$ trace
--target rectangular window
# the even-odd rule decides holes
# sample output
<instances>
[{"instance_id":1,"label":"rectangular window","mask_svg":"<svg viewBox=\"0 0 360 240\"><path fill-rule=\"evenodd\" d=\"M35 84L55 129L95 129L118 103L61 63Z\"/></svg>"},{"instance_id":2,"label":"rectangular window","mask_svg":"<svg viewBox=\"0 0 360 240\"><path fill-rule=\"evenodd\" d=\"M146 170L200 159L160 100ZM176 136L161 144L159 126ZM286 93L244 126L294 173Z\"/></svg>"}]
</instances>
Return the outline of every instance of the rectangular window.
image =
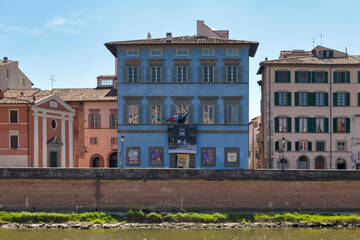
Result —
<instances>
[{"instance_id":1,"label":"rectangular window","mask_svg":"<svg viewBox=\"0 0 360 240\"><path fill-rule=\"evenodd\" d=\"M97 141L97 137L90 137L90 144L94 145L98 144Z\"/></svg>"},{"instance_id":2,"label":"rectangular window","mask_svg":"<svg viewBox=\"0 0 360 240\"><path fill-rule=\"evenodd\" d=\"M179 49L176 51L176 55L179 56L187 56L188 54L188 50L186 49Z\"/></svg>"},{"instance_id":3,"label":"rectangular window","mask_svg":"<svg viewBox=\"0 0 360 240\"><path fill-rule=\"evenodd\" d=\"M324 131L324 118L316 118L316 132L319 133L323 133Z\"/></svg>"},{"instance_id":4,"label":"rectangular window","mask_svg":"<svg viewBox=\"0 0 360 240\"><path fill-rule=\"evenodd\" d=\"M206 82L213 82L214 80L214 66L203 66L203 81Z\"/></svg>"},{"instance_id":5,"label":"rectangular window","mask_svg":"<svg viewBox=\"0 0 360 240\"><path fill-rule=\"evenodd\" d=\"M324 106L324 93L315 93L315 102L316 106Z\"/></svg>"},{"instance_id":6,"label":"rectangular window","mask_svg":"<svg viewBox=\"0 0 360 240\"><path fill-rule=\"evenodd\" d=\"M279 92L279 106L284 106L289 105L286 103L288 103L287 99L288 93L286 92Z\"/></svg>"},{"instance_id":7,"label":"rectangular window","mask_svg":"<svg viewBox=\"0 0 360 240\"><path fill-rule=\"evenodd\" d=\"M308 142L306 141L299 141L299 151L307 151L308 149Z\"/></svg>"},{"instance_id":8,"label":"rectangular window","mask_svg":"<svg viewBox=\"0 0 360 240\"><path fill-rule=\"evenodd\" d=\"M113 84L113 80L101 80L101 86L112 86Z\"/></svg>"},{"instance_id":9,"label":"rectangular window","mask_svg":"<svg viewBox=\"0 0 360 240\"><path fill-rule=\"evenodd\" d=\"M7 78L9 78L9 70L7 68L6 73Z\"/></svg>"},{"instance_id":10,"label":"rectangular window","mask_svg":"<svg viewBox=\"0 0 360 240\"><path fill-rule=\"evenodd\" d=\"M337 97L337 101L336 99L337 103L337 106L346 106L346 93L337 93L336 95Z\"/></svg>"},{"instance_id":11,"label":"rectangular window","mask_svg":"<svg viewBox=\"0 0 360 240\"><path fill-rule=\"evenodd\" d=\"M110 119L110 128L116 128L117 126L118 121L117 117L117 113L112 113L109 115Z\"/></svg>"},{"instance_id":12,"label":"rectangular window","mask_svg":"<svg viewBox=\"0 0 360 240\"><path fill-rule=\"evenodd\" d=\"M343 152L347 151L346 150L346 141L337 141L336 144L336 151Z\"/></svg>"},{"instance_id":13,"label":"rectangular window","mask_svg":"<svg viewBox=\"0 0 360 240\"><path fill-rule=\"evenodd\" d=\"M110 141L111 139L111 145L117 145L117 137L111 137Z\"/></svg>"},{"instance_id":14,"label":"rectangular window","mask_svg":"<svg viewBox=\"0 0 360 240\"><path fill-rule=\"evenodd\" d=\"M299 100L299 106L306 106L307 104L307 93L305 92L300 92L299 94L298 92Z\"/></svg>"},{"instance_id":15,"label":"rectangular window","mask_svg":"<svg viewBox=\"0 0 360 240\"><path fill-rule=\"evenodd\" d=\"M19 123L18 116L18 110L9 110L9 116L10 114L9 118L9 122L12 123Z\"/></svg>"},{"instance_id":16,"label":"rectangular window","mask_svg":"<svg viewBox=\"0 0 360 240\"><path fill-rule=\"evenodd\" d=\"M214 56L215 54L214 55L215 51L212 49L203 49L203 56Z\"/></svg>"},{"instance_id":17,"label":"rectangular window","mask_svg":"<svg viewBox=\"0 0 360 240\"><path fill-rule=\"evenodd\" d=\"M308 119L306 118L299 118L299 132L307 132L307 123Z\"/></svg>"},{"instance_id":18,"label":"rectangular window","mask_svg":"<svg viewBox=\"0 0 360 240\"><path fill-rule=\"evenodd\" d=\"M10 149L19 149L18 142L19 138L18 140L18 135L10 135Z\"/></svg>"},{"instance_id":19,"label":"rectangular window","mask_svg":"<svg viewBox=\"0 0 360 240\"><path fill-rule=\"evenodd\" d=\"M92 113L90 114L89 115L89 128L98 128L100 127L100 123L99 118L100 120L100 114L94 113L96 114Z\"/></svg>"},{"instance_id":20,"label":"rectangular window","mask_svg":"<svg viewBox=\"0 0 360 240\"><path fill-rule=\"evenodd\" d=\"M337 118L337 132L344 133L346 132L346 118Z\"/></svg>"},{"instance_id":21,"label":"rectangular window","mask_svg":"<svg viewBox=\"0 0 360 240\"><path fill-rule=\"evenodd\" d=\"M151 82L161 82L161 72L162 66L151 66Z\"/></svg>"},{"instance_id":22,"label":"rectangular window","mask_svg":"<svg viewBox=\"0 0 360 240\"><path fill-rule=\"evenodd\" d=\"M346 83L346 73L345 71L343 72L337 72L337 83Z\"/></svg>"},{"instance_id":23,"label":"rectangular window","mask_svg":"<svg viewBox=\"0 0 360 240\"><path fill-rule=\"evenodd\" d=\"M150 53L150 56L162 56L162 50L160 49L152 49Z\"/></svg>"},{"instance_id":24,"label":"rectangular window","mask_svg":"<svg viewBox=\"0 0 360 240\"><path fill-rule=\"evenodd\" d=\"M236 49L227 49L226 54L228 56L238 56L239 54L238 55L238 50Z\"/></svg>"},{"instance_id":25,"label":"rectangular window","mask_svg":"<svg viewBox=\"0 0 360 240\"><path fill-rule=\"evenodd\" d=\"M238 123L238 119L237 121L238 115L238 105L236 105L228 104L227 107L227 124L234 124ZM240 112L239 114L241 114Z\"/></svg>"},{"instance_id":26,"label":"rectangular window","mask_svg":"<svg viewBox=\"0 0 360 240\"><path fill-rule=\"evenodd\" d=\"M324 72L315 72L315 83L324 83Z\"/></svg>"},{"instance_id":27,"label":"rectangular window","mask_svg":"<svg viewBox=\"0 0 360 240\"><path fill-rule=\"evenodd\" d=\"M214 105L204 105L204 123L207 124L213 124L214 122Z\"/></svg>"},{"instance_id":28,"label":"rectangular window","mask_svg":"<svg viewBox=\"0 0 360 240\"><path fill-rule=\"evenodd\" d=\"M139 56L139 51L137 50L128 50L127 52L127 56Z\"/></svg>"},{"instance_id":29,"label":"rectangular window","mask_svg":"<svg viewBox=\"0 0 360 240\"><path fill-rule=\"evenodd\" d=\"M216 165L216 147L201 147L201 166L205 167L209 167L211 166L215 167Z\"/></svg>"},{"instance_id":30,"label":"rectangular window","mask_svg":"<svg viewBox=\"0 0 360 240\"><path fill-rule=\"evenodd\" d=\"M288 128L287 123L288 119L287 121L288 118L284 117L280 117L279 120L279 132L288 132Z\"/></svg>"},{"instance_id":31,"label":"rectangular window","mask_svg":"<svg viewBox=\"0 0 360 240\"><path fill-rule=\"evenodd\" d=\"M128 123L133 124L137 124L138 122L138 105L128 105Z\"/></svg>"},{"instance_id":32,"label":"rectangular window","mask_svg":"<svg viewBox=\"0 0 360 240\"><path fill-rule=\"evenodd\" d=\"M299 83L307 83L307 72L303 71L299 72Z\"/></svg>"},{"instance_id":33,"label":"rectangular window","mask_svg":"<svg viewBox=\"0 0 360 240\"><path fill-rule=\"evenodd\" d=\"M227 82L237 82L237 67L235 66L227 66Z\"/></svg>"},{"instance_id":34,"label":"rectangular window","mask_svg":"<svg viewBox=\"0 0 360 240\"><path fill-rule=\"evenodd\" d=\"M138 67L136 66L129 66L128 69L128 82L132 82L133 83L137 82L138 78Z\"/></svg>"},{"instance_id":35,"label":"rectangular window","mask_svg":"<svg viewBox=\"0 0 360 240\"><path fill-rule=\"evenodd\" d=\"M316 142L316 151L325 151L325 142L323 141L320 141Z\"/></svg>"},{"instance_id":36,"label":"rectangular window","mask_svg":"<svg viewBox=\"0 0 360 240\"><path fill-rule=\"evenodd\" d=\"M287 71L278 71L278 82L286 83L287 81Z\"/></svg>"},{"instance_id":37,"label":"rectangular window","mask_svg":"<svg viewBox=\"0 0 360 240\"><path fill-rule=\"evenodd\" d=\"M176 67L177 71L177 81L180 82L187 82L187 66L178 66Z\"/></svg>"},{"instance_id":38,"label":"rectangular window","mask_svg":"<svg viewBox=\"0 0 360 240\"><path fill-rule=\"evenodd\" d=\"M155 105L151 105L152 109L151 114L151 123L154 124L161 124L161 105L159 104L153 104Z\"/></svg>"}]
</instances>

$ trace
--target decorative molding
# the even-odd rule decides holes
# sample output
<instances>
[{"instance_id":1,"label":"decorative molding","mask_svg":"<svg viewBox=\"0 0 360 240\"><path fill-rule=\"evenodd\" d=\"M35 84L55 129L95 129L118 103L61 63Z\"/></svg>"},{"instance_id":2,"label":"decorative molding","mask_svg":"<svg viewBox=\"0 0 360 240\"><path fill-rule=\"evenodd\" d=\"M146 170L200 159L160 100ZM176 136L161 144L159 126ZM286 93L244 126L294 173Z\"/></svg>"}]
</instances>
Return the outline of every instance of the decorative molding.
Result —
<instances>
[{"instance_id":1,"label":"decorative molding","mask_svg":"<svg viewBox=\"0 0 360 240\"><path fill-rule=\"evenodd\" d=\"M238 130L197 130L197 133L216 133L239 134L248 133L248 131ZM168 131L166 130L117 130L118 133L166 133L167 135Z\"/></svg>"},{"instance_id":2,"label":"decorative molding","mask_svg":"<svg viewBox=\"0 0 360 240\"><path fill-rule=\"evenodd\" d=\"M226 64L234 64L239 65L241 61L241 59L223 59L225 65Z\"/></svg>"},{"instance_id":3,"label":"decorative molding","mask_svg":"<svg viewBox=\"0 0 360 240\"><path fill-rule=\"evenodd\" d=\"M177 65L189 65L191 60L192 59L174 59L174 64Z\"/></svg>"},{"instance_id":4,"label":"decorative molding","mask_svg":"<svg viewBox=\"0 0 360 240\"><path fill-rule=\"evenodd\" d=\"M125 64L128 65L140 65L141 64L141 60L139 59L124 59Z\"/></svg>"},{"instance_id":5,"label":"decorative molding","mask_svg":"<svg viewBox=\"0 0 360 240\"><path fill-rule=\"evenodd\" d=\"M200 63L203 65L210 64L211 65L215 65L217 61L217 59L200 59Z\"/></svg>"},{"instance_id":6,"label":"decorative molding","mask_svg":"<svg viewBox=\"0 0 360 240\"><path fill-rule=\"evenodd\" d=\"M165 59L148 59L147 61L149 65L163 65L165 61Z\"/></svg>"}]
</instances>

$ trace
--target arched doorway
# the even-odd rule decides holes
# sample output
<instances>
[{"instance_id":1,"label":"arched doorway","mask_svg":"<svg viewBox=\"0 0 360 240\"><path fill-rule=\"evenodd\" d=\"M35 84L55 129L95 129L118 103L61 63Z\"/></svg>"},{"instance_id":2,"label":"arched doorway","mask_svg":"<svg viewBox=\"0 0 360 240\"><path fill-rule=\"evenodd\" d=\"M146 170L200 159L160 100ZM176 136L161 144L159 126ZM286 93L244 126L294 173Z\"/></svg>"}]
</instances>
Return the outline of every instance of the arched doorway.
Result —
<instances>
[{"instance_id":1,"label":"arched doorway","mask_svg":"<svg viewBox=\"0 0 360 240\"><path fill-rule=\"evenodd\" d=\"M118 164L117 154L118 153L114 152L109 156L109 168L116 168L118 167L117 162Z\"/></svg>"},{"instance_id":2,"label":"arched doorway","mask_svg":"<svg viewBox=\"0 0 360 240\"><path fill-rule=\"evenodd\" d=\"M90 167L96 168L100 167L104 167L104 161L101 155L96 155L98 154L94 155L93 155L90 160Z\"/></svg>"},{"instance_id":3,"label":"arched doorway","mask_svg":"<svg viewBox=\"0 0 360 240\"><path fill-rule=\"evenodd\" d=\"M288 161L285 159L280 159L278 162L278 169L289 169Z\"/></svg>"},{"instance_id":4,"label":"arched doorway","mask_svg":"<svg viewBox=\"0 0 360 240\"><path fill-rule=\"evenodd\" d=\"M309 161L307 157L305 156L301 156L298 160L298 169L309 169Z\"/></svg>"},{"instance_id":5,"label":"arched doorway","mask_svg":"<svg viewBox=\"0 0 360 240\"><path fill-rule=\"evenodd\" d=\"M346 162L345 160L339 158L338 160L337 158L336 164L336 168L339 169L347 169Z\"/></svg>"},{"instance_id":6,"label":"arched doorway","mask_svg":"<svg viewBox=\"0 0 360 240\"><path fill-rule=\"evenodd\" d=\"M325 169L325 161L324 157L318 156L317 158L316 156L315 163L315 169Z\"/></svg>"}]
</instances>

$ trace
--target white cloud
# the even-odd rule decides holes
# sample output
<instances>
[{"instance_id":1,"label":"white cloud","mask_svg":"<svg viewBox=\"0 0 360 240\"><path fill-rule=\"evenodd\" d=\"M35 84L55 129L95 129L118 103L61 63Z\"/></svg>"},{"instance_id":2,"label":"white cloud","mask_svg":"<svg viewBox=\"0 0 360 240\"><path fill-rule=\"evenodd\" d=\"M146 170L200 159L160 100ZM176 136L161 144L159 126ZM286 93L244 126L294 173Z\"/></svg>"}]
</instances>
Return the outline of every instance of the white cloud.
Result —
<instances>
[{"instance_id":1,"label":"white cloud","mask_svg":"<svg viewBox=\"0 0 360 240\"><path fill-rule=\"evenodd\" d=\"M51 27L58 26L62 26L66 24L68 21L68 20L62 17L57 17L52 20L48 20L46 25L44 26Z\"/></svg>"},{"instance_id":2,"label":"white cloud","mask_svg":"<svg viewBox=\"0 0 360 240\"><path fill-rule=\"evenodd\" d=\"M88 22L102 18L102 16L80 16L83 14L78 14L74 15L74 14L68 17L58 16L46 22L45 27L49 28L56 31L62 32L68 34L76 34L80 32L82 28L86 26Z\"/></svg>"}]
</instances>

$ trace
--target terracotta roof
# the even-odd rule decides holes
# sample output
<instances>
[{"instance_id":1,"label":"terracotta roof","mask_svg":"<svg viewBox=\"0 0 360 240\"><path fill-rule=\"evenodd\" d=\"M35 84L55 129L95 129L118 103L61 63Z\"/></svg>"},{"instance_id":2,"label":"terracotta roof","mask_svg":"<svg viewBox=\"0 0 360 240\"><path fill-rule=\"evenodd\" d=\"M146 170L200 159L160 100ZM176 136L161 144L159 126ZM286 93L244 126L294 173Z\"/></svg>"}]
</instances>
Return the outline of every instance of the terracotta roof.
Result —
<instances>
[{"instance_id":1,"label":"terracotta roof","mask_svg":"<svg viewBox=\"0 0 360 240\"><path fill-rule=\"evenodd\" d=\"M280 57L278 58L285 58L305 56L313 56L312 52L311 51L299 50L284 50L280 52Z\"/></svg>"},{"instance_id":2,"label":"terracotta roof","mask_svg":"<svg viewBox=\"0 0 360 240\"><path fill-rule=\"evenodd\" d=\"M115 89L104 89L82 88L71 88L69 89L55 89L51 90L29 89L14 89L8 90L4 92L4 98L0 99L0 104L32 104L38 102L47 97L55 94L59 97L64 101L72 102L73 101L117 101L117 95Z\"/></svg>"},{"instance_id":3,"label":"terracotta roof","mask_svg":"<svg viewBox=\"0 0 360 240\"><path fill-rule=\"evenodd\" d=\"M117 53L116 46L138 46L159 45L217 45L221 45L225 44L230 45L250 45L249 56L253 57L258 47L259 43L254 41L236 40L221 38L208 37L186 36L181 36L177 37L172 37L172 42L167 42L165 38L144 39L136 40L123 41L109 42L104 44L112 54L116 57Z\"/></svg>"},{"instance_id":4,"label":"terracotta roof","mask_svg":"<svg viewBox=\"0 0 360 240\"><path fill-rule=\"evenodd\" d=\"M116 76L114 75L100 75L96 78L101 79L116 79Z\"/></svg>"},{"instance_id":5,"label":"terracotta roof","mask_svg":"<svg viewBox=\"0 0 360 240\"><path fill-rule=\"evenodd\" d=\"M0 66L3 65L5 65L13 62L14 61L9 61L8 59L8 61L4 63L3 61L0 61Z\"/></svg>"}]
</instances>

